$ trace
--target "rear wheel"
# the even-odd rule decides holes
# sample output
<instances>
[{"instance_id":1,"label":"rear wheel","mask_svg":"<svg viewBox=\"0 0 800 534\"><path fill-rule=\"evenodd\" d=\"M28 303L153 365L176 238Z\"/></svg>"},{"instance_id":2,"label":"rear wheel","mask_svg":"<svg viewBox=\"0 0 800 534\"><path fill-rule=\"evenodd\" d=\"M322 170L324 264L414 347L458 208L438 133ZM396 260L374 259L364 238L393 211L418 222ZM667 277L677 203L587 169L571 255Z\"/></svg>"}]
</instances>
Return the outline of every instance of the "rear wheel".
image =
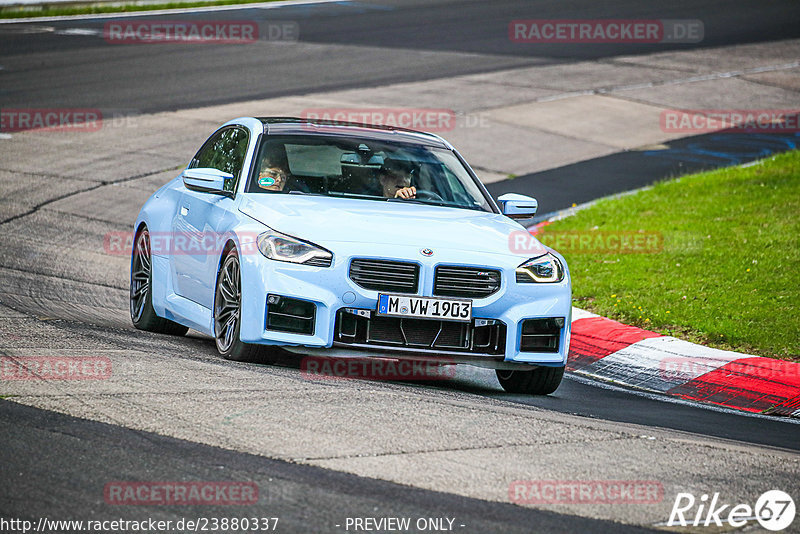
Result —
<instances>
[{"instance_id":1,"label":"rear wheel","mask_svg":"<svg viewBox=\"0 0 800 534\"><path fill-rule=\"evenodd\" d=\"M188 331L187 327L156 315L152 303L152 262L149 233L146 227L137 234L132 252L131 265L130 294L130 313L133 325L137 328L142 330L173 335L184 335Z\"/></svg>"},{"instance_id":2,"label":"rear wheel","mask_svg":"<svg viewBox=\"0 0 800 534\"><path fill-rule=\"evenodd\" d=\"M499 381L504 390L510 393L518 393L536 395L544 395L552 393L558 388L562 380L565 368L563 367L538 367L531 370L496 370L496 374Z\"/></svg>"},{"instance_id":3,"label":"rear wheel","mask_svg":"<svg viewBox=\"0 0 800 534\"><path fill-rule=\"evenodd\" d=\"M217 349L223 357L230 360L250 362L262 360L265 349L257 345L244 343L240 339L241 311L241 275L239 259L235 249L231 249L227 254L224 260L217 279L214 307L214 332Z\"/></svg>"}]
</instances>

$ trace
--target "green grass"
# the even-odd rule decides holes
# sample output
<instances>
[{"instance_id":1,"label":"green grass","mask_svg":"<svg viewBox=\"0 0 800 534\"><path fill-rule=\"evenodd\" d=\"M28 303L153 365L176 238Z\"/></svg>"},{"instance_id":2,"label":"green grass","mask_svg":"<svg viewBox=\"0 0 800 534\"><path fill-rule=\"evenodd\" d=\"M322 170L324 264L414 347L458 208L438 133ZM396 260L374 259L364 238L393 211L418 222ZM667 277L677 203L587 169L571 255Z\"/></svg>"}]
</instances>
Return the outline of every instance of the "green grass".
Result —
<instances>
[{"instance_id":1,"label":"green grass","mask_svg":"<svg viewBox=\"0 0 800 534\"><path fill-rule=\"evenodd\" d=\"M800 157L800 150L770 157L750 167L732 167L658 183L654 187L623 198L603 200L573 216L547 226L541 236L545 240L556 232L576 232L598 235L607 232L660 232L664 247L657 253L586 253L564 250L573 279L574 305L629 324L715 347L800 362Z\"/></svg>"},{"instance_id":2,"label":"green grass","mask_svg":"<svg viewBox=\"0 0 800 534\"><path fill-rule=\"evenodd\" d=\"M69 7L59 6L55 4L43 4L39 6L28 6L22 7L12 6L0 8L0 19L62 16L92 14L119 13L172 9L179 9L199 7L233 5L270 2L279 0L209 0L207 1L185 2L173 2L139 5L129 4L114 6L107 6L94 4L80 5L74 5Z\"/></svg>"}]
</instances>

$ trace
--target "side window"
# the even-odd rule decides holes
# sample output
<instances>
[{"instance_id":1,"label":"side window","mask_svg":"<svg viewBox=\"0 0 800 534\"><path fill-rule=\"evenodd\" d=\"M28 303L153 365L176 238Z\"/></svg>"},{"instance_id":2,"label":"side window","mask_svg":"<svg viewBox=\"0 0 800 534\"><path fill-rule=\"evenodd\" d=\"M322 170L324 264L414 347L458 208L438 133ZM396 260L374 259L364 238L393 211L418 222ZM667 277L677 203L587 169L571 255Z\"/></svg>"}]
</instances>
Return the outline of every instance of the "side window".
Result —
<instances>
[{"instance_id":1,"label":"side window","mask_svg":"<svg viewBox=\"0 0 800 534\"><path fill-rule=\"evenodd\" d=\"M197 154L190 165L191 168L213 168L233 174L234 178L226 182L225 189L229 191L233 191L240 177L248 144L248 132L241 128L226 128L210 138Z\"/></svg>"}]
</instances>

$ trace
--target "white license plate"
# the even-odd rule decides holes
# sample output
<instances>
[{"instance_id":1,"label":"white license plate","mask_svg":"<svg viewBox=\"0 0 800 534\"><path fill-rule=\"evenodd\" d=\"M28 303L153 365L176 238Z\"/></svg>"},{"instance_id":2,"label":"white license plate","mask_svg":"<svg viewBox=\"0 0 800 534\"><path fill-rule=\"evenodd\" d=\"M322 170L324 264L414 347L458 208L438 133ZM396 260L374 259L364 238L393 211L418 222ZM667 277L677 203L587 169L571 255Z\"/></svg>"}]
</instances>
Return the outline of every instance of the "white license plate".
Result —
<instances>
[{"instance_id":1,"label":"white license plate","mask_svg":"<svg viewBox=\"0 0 800 534\"><path fill-rule=\"evenodd\" d=\"M452 321L472 321L472 300L458 299L450 299L408 296L379 294L377 314L385 316L447 320Z\"/></svg>"}]
</instances>

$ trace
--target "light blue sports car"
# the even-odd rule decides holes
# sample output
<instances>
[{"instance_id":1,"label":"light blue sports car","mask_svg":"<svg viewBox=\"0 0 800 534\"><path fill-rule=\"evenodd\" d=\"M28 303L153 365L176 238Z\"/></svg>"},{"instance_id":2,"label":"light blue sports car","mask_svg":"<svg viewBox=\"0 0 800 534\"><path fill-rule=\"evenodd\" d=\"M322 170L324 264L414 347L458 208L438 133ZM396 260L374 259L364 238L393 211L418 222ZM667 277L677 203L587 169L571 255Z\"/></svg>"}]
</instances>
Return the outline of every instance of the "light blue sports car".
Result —
<instances>
[{"instance_id":1,"label":"light blue sports car","mask_svg":"<svg viewBox=\"0 0 800 534\"><path fill-rule=\"evenodd\" d=\"M144 330L182 335L190 328L214 337L219 351L226 359L251 361L269 345L304 350L320 349L334 357L342 354L466 364L494 368L502 387L514 393L548 394L561 383L569 347L571 315L570 275L563 257L539 243L515 219L532 218L537 208L536 199L514 194L502 195L496 204L471 169L450 144L439 136L398 128L286 118L238 118L223 125L205 142L184 171L148 198L136 220L131 267L130 310L134 326Z\"/></svg>"}]
</instances>

